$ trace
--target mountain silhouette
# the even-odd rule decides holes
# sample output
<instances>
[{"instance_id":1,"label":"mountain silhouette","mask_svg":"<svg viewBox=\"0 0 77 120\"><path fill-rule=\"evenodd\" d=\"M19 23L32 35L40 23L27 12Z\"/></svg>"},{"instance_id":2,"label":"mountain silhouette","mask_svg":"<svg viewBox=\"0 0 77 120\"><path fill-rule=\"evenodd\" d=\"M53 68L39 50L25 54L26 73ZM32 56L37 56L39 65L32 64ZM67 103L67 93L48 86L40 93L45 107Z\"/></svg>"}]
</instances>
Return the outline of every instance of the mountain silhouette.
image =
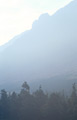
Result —
<instances>
[{"instance_id":1,"label":"mountain silhouette","mask_svg":"<svg viewBox=\"0 0 77 120\"><path fill-rule=\"evenodd\" d=\"M24 32L18 36L17 36L11 40L6 44L0 47L0 81L1 85L6 84L15 83L21 81L28 81L30 82L35 81L39 81L43 79L49 79L53 77L54 76L59 76L63 74L69 74L73 73L73 74L77 72L77 1L75 0L69 4L63 8L62 8L55 13L55 14L51 16L47 13L40 16L39 19L34 22L32 26L32 29Z\"/></svg>"}]
</instances>

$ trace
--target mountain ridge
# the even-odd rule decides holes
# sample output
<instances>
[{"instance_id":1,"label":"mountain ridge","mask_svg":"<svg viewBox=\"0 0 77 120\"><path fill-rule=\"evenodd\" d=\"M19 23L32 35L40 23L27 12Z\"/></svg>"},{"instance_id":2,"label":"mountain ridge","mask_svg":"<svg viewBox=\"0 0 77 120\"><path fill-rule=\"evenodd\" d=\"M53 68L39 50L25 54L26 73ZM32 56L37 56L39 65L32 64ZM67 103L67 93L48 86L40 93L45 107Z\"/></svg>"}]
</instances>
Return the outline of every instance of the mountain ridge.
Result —
<instances>
[{"instance_id":1,"label":"mountain ridge","mask_svg":"<svg viewBox=\"0 0 77 120\"><path fill-rule=\"evenodd\" d=\"M76 57L77 51L76 47L77 43L77 33L76 35L77 27L77 19L76 15L77 7L77 1L72 1L71 3L57 11L54 15L51 16L46 13L47 14L41 15L41 16L38 20L33 23L32 28L32 29L21 34L13 39L8 43L5 45L3 49L0 53L0 80L5 82L6 84L8 81L8 85L10 80L15 82L18 81L24 81L22 80L30 81L43 79L50 78L53 76L57 75L61 75L66 73L70 73L72 71L76 72L77 70L77 55Z\"/></svg>"}]
</instances>

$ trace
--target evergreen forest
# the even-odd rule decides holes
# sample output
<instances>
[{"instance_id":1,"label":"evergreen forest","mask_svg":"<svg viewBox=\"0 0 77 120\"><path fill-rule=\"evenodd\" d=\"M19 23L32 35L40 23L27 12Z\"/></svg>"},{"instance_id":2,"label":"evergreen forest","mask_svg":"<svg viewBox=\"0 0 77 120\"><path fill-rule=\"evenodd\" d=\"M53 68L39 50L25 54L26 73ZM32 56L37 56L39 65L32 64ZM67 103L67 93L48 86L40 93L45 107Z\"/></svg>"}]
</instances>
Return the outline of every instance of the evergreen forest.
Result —
<instances>
[{"instance_id":1,"label":"evergreen forest","mask_svg":"<svg viewBox=\"0 0 77 120\"><path fill-rule=\"evenodd\" d=\"M14 92L10 93L6 92L6 90L1 90L0 101L0 120L77 120L77 99L76 84L74 83L72 87L72 92L68 96L63 92L55 92L50 94L46 93L43 91L41 85L35 92L31 93L30 90L30 88L26 81L24 82L22 86L22 88L19 93Z\"/></svg>"}]
</instances>

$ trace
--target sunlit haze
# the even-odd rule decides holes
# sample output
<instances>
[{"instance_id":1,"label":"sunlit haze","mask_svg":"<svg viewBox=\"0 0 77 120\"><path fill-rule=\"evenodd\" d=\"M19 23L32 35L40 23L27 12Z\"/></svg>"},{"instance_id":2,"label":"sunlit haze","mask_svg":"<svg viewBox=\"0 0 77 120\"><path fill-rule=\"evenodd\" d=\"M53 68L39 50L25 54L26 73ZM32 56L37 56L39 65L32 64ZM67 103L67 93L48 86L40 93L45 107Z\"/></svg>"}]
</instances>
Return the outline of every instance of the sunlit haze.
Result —
<instances>
[{"instance_id":1,"label":"sunlit haze","mask_svg":"<svg viewBox=\"0 0 77 120\"><path fill-rule=\"evenodd\" d=\"M37 19L38 19L39 16L44 13L49 13L51 15L57 10L62 7L63 7L71 1L72 0L41 0L43 1L39 0L0 0L0 45L1 45L7 42L15 36L29 29L31 29L33 21Z\"/></svg>"}]
</instances>

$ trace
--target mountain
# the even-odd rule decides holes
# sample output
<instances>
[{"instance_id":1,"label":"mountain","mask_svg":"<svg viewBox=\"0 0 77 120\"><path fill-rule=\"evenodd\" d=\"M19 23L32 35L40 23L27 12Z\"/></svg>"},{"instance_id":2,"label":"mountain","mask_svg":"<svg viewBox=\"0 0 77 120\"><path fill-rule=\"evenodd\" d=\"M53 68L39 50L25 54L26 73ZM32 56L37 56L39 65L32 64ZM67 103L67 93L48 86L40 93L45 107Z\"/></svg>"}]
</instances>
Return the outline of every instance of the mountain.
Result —
<instances>
[{"instance_id":1,"label":"mountain","mask_svg":"<svg viewBox=\"0 0 77 120\"><path fill-rule=\"evenodd\" d=\"M64 77L64 75L67 76L68 74L70 79L70 75L71 73L73 77L71 77L72 79L72 81L74 77L76 81L77 76L76 71L77 73L77 1L75 0L71 2L71 3L57 11L54 15L50 16L47 13L40 16L39 19L34 22L31 30L26 31L18 36L17 36L11 40L6 44L1 47L0 48L0 86L7 85L11 85L11 86L16 83L20 83L24 81L28 81L30 83L36 83L41 82L42 79L44 82L44 79L50 81L52 85L53 77L59 78L60 80L55 79L55 86L58 82L60 84L61 79L65 80L64 79L64 78L67 79L67 77ZM63 78L62 77L60 78L59 76L62 76L63 74Z\"/></svg>"}]
</instances>

